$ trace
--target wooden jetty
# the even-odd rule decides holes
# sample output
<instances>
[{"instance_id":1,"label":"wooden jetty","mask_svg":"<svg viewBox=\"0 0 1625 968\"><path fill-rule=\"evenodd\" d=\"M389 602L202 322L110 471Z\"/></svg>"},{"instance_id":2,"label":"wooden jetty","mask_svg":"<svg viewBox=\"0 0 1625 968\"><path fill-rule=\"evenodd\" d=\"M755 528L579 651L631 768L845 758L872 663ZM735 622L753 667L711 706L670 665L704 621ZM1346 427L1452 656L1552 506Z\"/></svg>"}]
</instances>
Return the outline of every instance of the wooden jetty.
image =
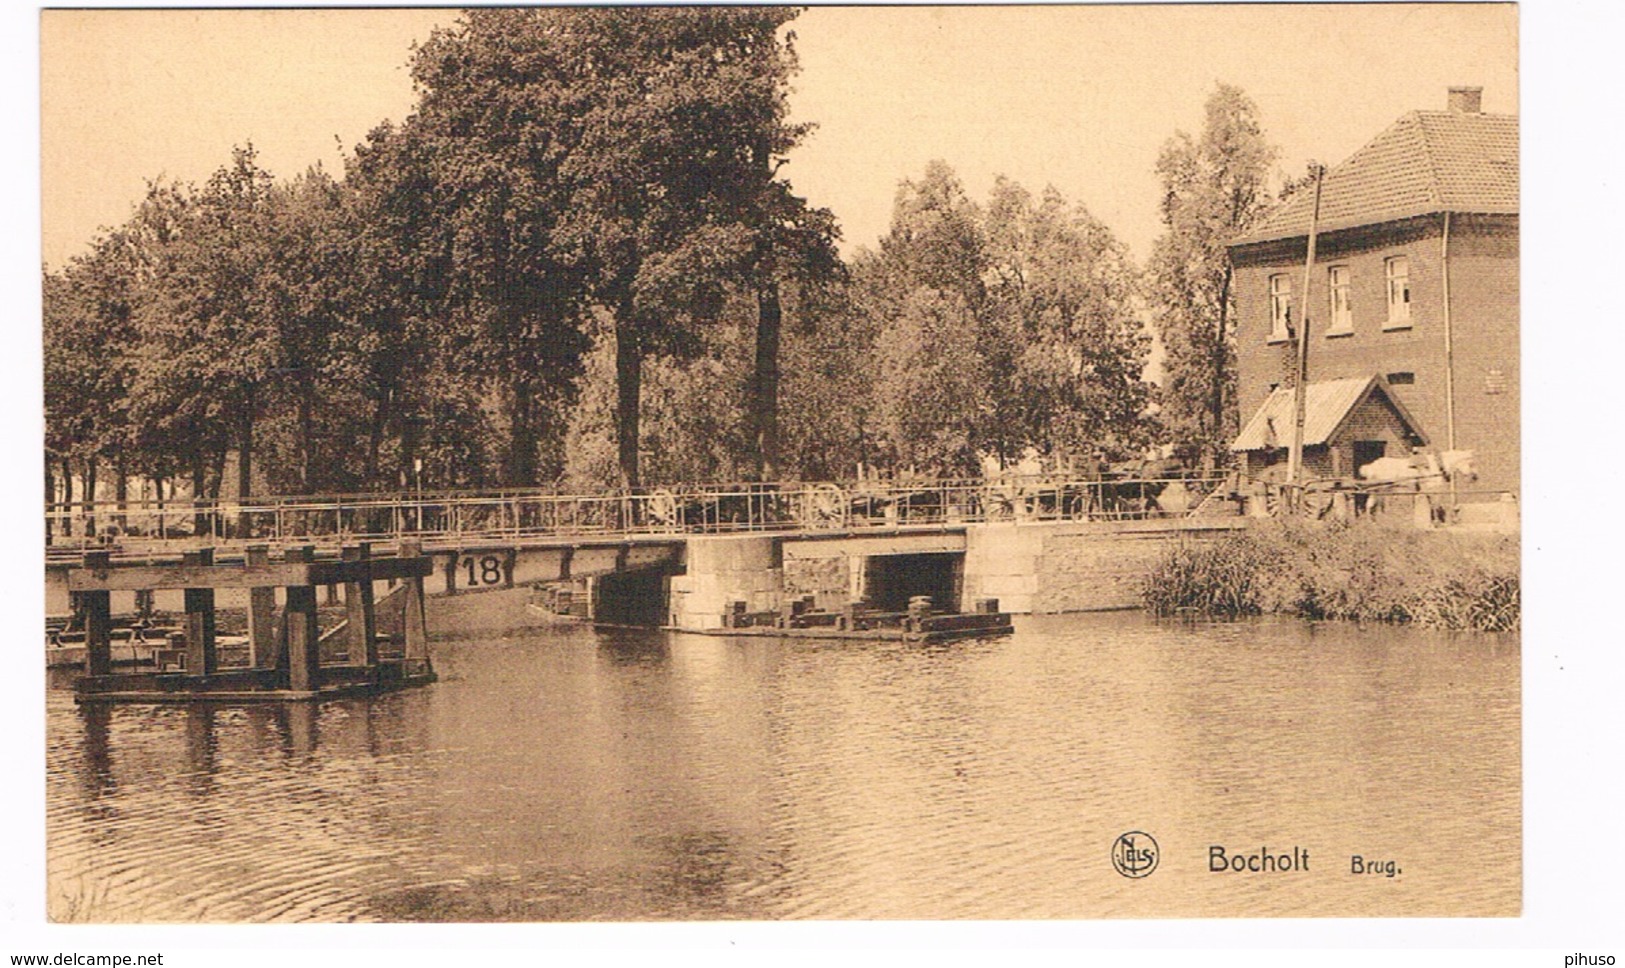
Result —
<instances>
[{"instance_id":1,"label":"wooden jetty","mask_svg":"<svg viewBox=\"0 0 1625 968\"><path fill-rule=\"evenodd\" d=\"M215 561L213 548L188 551L177 560L114 561L106 550L85 552L81 566L68 571L69 590L78 595L85 622L85 675L75 683L77 702L287 701L370 694L433 682L424 609L424 579L434 567L415 540L403 540L395 557L374 557L367 543L343 546L339 559L317 559L311 545L284 548L280 561L271 559L267 545L249 546L240 561ZM110 605L112 591L148 591L158 589L184 589L185 629L155 670L126 672L114 670ZM214 596L218 589L248 589L248 667L222 668ZM317 618L317 587L342 585L344 589L346 653L343 663L322 663ZM379 649L377 580L399 583L387 598L391 609L399 608L401 635L383 637L400 650L386 655ZM285 603L278 621L275 589L284 588Z\"/></svg>"}]
</instances>

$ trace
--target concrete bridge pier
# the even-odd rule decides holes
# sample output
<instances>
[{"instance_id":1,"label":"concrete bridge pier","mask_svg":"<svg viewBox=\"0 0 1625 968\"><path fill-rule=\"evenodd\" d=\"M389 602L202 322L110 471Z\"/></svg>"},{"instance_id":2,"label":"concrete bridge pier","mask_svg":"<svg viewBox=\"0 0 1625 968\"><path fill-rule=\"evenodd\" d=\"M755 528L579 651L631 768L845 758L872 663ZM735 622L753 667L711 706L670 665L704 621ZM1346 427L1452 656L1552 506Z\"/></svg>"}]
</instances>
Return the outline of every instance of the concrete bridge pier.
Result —
<instances>
[{"instance_id":1,"label":"concrete bridge pier","mask_svg":"<svg viewBox=\"0 0 1625 968\"><path fill-rule=\"evenodd\" d=\"M669 624L678 628L704 630L723 627L724 614L742 604L747 613L779 612L784 596L783 538L754 535L728 536L695 536L687 539L685 551L686 573L669 579Z\"/></svg>"}]
</instances>

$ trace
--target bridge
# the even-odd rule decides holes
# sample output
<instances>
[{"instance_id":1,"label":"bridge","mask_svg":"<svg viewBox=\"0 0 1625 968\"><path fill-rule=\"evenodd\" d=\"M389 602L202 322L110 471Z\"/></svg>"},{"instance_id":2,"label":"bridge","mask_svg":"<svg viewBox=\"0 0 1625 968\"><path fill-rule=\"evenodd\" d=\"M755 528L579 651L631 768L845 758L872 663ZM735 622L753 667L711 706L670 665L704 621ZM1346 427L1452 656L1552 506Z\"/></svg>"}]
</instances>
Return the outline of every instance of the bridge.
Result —
<instances>
[{"instance_id":1,"label":"bridge","mask_svg":"<svg viewBox=\"0 0 1625 968\"><path fill-rule=\"evenodd\" d=\"M211 548L219 561L245 556L250 548L313 546L319 558L362 543L389 550L409 541L435 561L430 594L448 595L569 581L588 582L595 612L608 619L700 629L717 627L726 611L775 612L795 597L816 599L821 607L855 599L889 604L924 593L945 607L966 607L979 597L999 597L1010 612L1065 610L1080 603L1044 588L1039 565L1109 541L1111 551L1085 555L1109 590L1082 605L1122 606L1151 539L1228 530L1243 523L1224 508L1222 478L1178 478L1118 480L1013 477L999 480L695 485L630 492L567 494L544 490L267 497L238 501L99 501L46 508L48 612L67 610L66 571L88 551L107 551L116 559L168 560L195 548Z\"/></svg>"}]
</instances>

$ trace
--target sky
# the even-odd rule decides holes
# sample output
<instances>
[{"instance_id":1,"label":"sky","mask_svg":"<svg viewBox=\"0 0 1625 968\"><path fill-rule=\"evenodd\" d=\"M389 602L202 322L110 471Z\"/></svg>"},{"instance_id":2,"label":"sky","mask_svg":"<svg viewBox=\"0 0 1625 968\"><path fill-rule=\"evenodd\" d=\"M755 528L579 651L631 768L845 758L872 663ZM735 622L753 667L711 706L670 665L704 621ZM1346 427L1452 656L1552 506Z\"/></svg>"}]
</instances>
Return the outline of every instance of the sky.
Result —
<instances>
[{"instance_id":1,"label":"sky","mask_svg":"<svg viewBox=\"0 0 1625 968\"><path fill-rule=\"evenodd\" d=\"M802 64L791 99L793 118L818 125L782 171L801 195L836 212L847 252L884 234L899 180L920 176L929 160L944 159L981 200L1001 173L1036 191L1050 184L1103 220L1143 260L1158 230L1155 164L1160 148L1176 130L1200 131L1203 102L1219 80L1241 86L1256 102L1283 171L1300 172L1308 159L1338 162L1409 109L1442 108L1449 85L1482 85L1486 111L1517 113L1517 11L1509 4L1318 6L813 7L792 23ZM232 145L252 141L265 168L286 179L317 162L339 173L344 152L382 120L409 114L415 96L406 66L413 43L456 18L455 10L48 10L41 16L42 257L53 268L84 249L100 227L122 223L153 177L200 181L229 159Z\"/></svg>"}]
</instances>

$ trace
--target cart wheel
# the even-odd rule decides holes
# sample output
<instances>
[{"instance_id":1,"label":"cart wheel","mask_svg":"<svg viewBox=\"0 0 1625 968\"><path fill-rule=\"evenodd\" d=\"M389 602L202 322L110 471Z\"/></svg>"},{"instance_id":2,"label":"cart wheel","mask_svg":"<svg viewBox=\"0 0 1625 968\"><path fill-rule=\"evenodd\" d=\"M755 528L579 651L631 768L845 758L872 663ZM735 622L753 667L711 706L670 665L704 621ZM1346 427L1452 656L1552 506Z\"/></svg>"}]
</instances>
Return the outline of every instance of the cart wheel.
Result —
<instances>
[{"instance_id":1,"label":"cart wheel","mask_svg":"<svg viewBox=\"0 0 1625 968\"><path fill-rule=\"evenodd\" d=\"M846 495L838 485L826 483L812 485L804 494L802 498L801 521L806 526L820 528L837 527L844 523L845 511L848 505Z\"/></svg>"},{"instance_id":2,"label":"cart wheel","mask_svg":"<svg viewBox=\"0 0 1625 968\"><path fill-rule=\"evenodd\" d=\"M1303 494L1299 510L1303 516L1312 520L1319 520L1325 518L1330 511L1335 500L1335 492L1328 489L1306 489Z\"/></svg>"}]
</instances>

